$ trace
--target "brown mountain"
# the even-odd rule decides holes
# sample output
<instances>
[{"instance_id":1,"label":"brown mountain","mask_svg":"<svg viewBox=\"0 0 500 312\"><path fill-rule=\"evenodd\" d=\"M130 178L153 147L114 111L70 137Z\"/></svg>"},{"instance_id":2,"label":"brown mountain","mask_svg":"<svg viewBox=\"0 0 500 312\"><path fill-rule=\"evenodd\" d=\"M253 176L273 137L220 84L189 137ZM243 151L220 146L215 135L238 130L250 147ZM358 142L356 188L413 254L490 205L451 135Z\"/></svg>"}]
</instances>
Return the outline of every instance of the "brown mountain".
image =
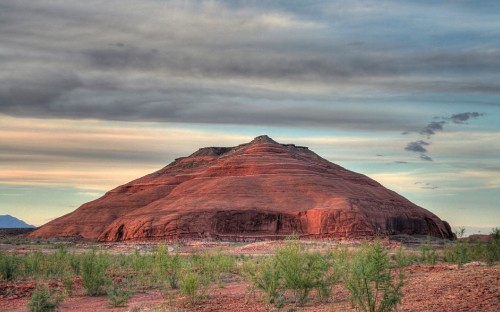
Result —
<instances>
[{"instance_id":1,"label":"brown mountain","mask_svg":"<svg viewBox=\"0 0 500 312\"><path fill-rule=\"evenodd\" d=\"M188 157L180 158L158 171L113 189L100 198L85 204L73 212L48 223L32 233L32 237L67 236L78 235L85 238L106 241L156 239L201 238L246 240L279 238L295 232L308 238L335 238L367 236L377 234L417 234L448 238L453 237L449 225L430 212L418 206L366 176L347 170L320 157L306 147L278 143L266 136L259 136L249 143L233 147L214 147L202 148Z\"/></svg>"}]
</instances>

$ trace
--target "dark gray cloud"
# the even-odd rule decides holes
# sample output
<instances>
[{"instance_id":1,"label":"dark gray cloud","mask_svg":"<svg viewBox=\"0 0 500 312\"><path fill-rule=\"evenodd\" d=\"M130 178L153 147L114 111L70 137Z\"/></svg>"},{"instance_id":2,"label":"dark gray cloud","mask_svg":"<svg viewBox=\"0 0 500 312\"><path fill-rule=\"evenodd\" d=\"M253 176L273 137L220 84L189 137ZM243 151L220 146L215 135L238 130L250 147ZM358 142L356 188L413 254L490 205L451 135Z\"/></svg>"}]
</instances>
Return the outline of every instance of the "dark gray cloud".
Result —
<instances>
[{"instance_id":1,"label":"dark gray cloud","mask_svg":"<svg viewBox=\"0 0 500 312\"><path fill-rule=\"evenodd\" d=\"M109 48L86 51L83 56L89 60L89 65L96 69L119 70L167 71L179 75L200 75L204 77L259 79L278 79L284 82L301 82L307 84L313 81L323 84L327 82L358 84L353 79L376 77L390 77L396 75L405 74L397 63L388 60L388 56L372 56L349 52L343 47L316 47L325 50L321 52L330 54L320 55L318 51L303 51L301 47L296 47L297 51L286 51L281 48L269 43L262 43L262 49L269 52L263 53L252 48L243 47L233 48L230 53L222 47L212 47L200 46L198 50L162 50L124 47L120 48ZM215 55L210 52L214 49L221 49Z\"/></svg>"},{"instance_id":2,"label":"dark gray cloud","mask_svg":"<svg viewBox=\"0 0 500 312\"><path fill-rule=\"evenodd\" d=\"M422 140L418 140L420 141L410 142L409 142L405 148L406 151L408 151L420 153L426 153L427 151L427 150L424 146L430 145L429 144L429 143Z\"/></svg>"},{"instance_id":3,"label":"dark gray cloud","mask_svg":"<svg viewBox=\"0 0 500 312\"><path fill-rule=\"evenodd\" d=\"M420 159L426 161L433 161L433 159L429 156L425 154L420 154Z\"/></svg>"},{"instance_id":4,"label":"dark gray cloud","mask_svg":"<svg viewBox=\"0 0 500 312\"><path fill-rule=\"evenodd\" d=\"M14 115L27 115L31 116L44 115L49 106L63 105L65 95L78 88L83 86L83 82L75 75L71 73L58 73L48 72L46 76L39 73L33 73L26 79L13 79L6 83L0 86L0 98L1 108L4 113L8 113Z\"/></svg>"},{"instance_id":5,"label":"dark gray cloud","mask_svg":"<svg viewBox=\"0 0 500 312\"><path fill-rule=\"evenodd\" d=\"M436 117L433 119L442 119L439 121L432 121L418 133L422 135L427 137L427 139L431 139L432 136L436 134L436 131L443 131L444 127L448 122L444 120L450 120L454 123L458 124L462 124L471 119L474 119L484 115L483 113L473 112L466 112L462 113L458 113L454 114L448 117ZM424 146L430 145L430 143L422 140L418 140L420 141L409 142L405 148L406 151L420 153L420 159L427 161L434 161L431 157L426 154L428 151ZM406 135L410 133L410 131L406 131L401 134Z\"/></svg>"},{"instance_id":6,"label":"dark gray cloud","mask_svg":"<svg viewBox=\"0 0 500 312\"><path fill-rule=\"evenodd\" d=\"M443 129L443 127L446 123L446 121L432 121L422 130L420 132L421 134L429 136L432 135L434 135L436 131L442 131Z\"/></svg>"},{"instance_id":7,"label":"dark gray cloud","mask_svg":"<svg viewBox=\"0 0 500 312\"><path fill-rule=\"evenodd\" d=\"M35 2L21 0L0 3L0 113L18 116L81 118L120 120L333 127L352 130L396 130L406 126L413 131L429 136L443 130L446 121L434 121L419 129L422 116L411 116L404 110L413 103L396 100L404 96L434 103L434 94L462 93L500 95L499 73L500 53L491 34L499 23L485 11L471 9L466 4L449 7L435 6L430 14L426 4L386 1L387 6L371 3L363 10L352 4L320 2L306 5L293 1L267 3L263 2L145 1L123 0L118 7L115 3L68 1L64 3L40 0ZM455 39L460 30L439 21L445 16L462 13L462 22L467 24L467 36ZM456 124L478 116L471 114L448 119ZM424 23L436 31L431 35L422 29ZM479 43L476 34L488 37ZM416 38L408 42L409 33ZM454 43L448 49L446 43Z\"/></svg>"},{"instance_id":8,"label":"dark gray cloud","mask_svg":"<svg viewBox=\"0 0 500 312\"><path fill-rule=\"evenodd\" d=\"M448 118L450 119L455 123L461 124L464 123L470 119L474 119L479 117L485 114L483 114L476 112L464 112L466 113L462 113L454 114Z\"/></svg>"}]
</instances>

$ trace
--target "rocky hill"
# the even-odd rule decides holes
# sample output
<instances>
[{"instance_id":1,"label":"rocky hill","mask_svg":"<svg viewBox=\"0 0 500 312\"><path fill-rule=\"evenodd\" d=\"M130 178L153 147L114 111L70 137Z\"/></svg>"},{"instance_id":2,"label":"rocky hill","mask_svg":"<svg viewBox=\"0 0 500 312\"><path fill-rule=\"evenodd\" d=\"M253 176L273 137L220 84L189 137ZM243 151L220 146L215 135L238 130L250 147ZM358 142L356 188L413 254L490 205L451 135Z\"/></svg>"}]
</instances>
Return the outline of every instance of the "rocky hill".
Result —
<instances>
[{"instance_id":1,"label":"rocky hill","mask_svg":"<svg viewBox=\"0 0 500 312\"><path fill-rule=\"evenodd\" d=\"M199 239L260 240L282 238L295 232L306 238L324 239L369 236L377 234L409 234L430 235L442 238L451 238L452 234L449 225L430 212L365 176L345 169L320 157L306 147L278 143L266 136L259 136L249 143L233 147L214 147L202 148L188 157L179 158L162 169L109 191L100 198L85 204L73 212L50 222L31 234L32 237L71 236L79 235L84 238L106 241L191 238Z\"/></svg>"}]
</instances>

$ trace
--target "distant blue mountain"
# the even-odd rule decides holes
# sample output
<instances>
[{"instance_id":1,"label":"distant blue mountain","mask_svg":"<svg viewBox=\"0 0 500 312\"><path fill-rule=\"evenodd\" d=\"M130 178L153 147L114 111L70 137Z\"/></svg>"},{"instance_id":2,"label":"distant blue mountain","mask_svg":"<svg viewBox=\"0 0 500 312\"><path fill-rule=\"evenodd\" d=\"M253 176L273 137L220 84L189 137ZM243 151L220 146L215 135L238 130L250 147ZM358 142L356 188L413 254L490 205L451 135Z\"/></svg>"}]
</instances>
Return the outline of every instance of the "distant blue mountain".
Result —
<instances>
[{"instance_id":1,"label":"distant blue mountain","mask_svg":"<svg viewBox=\"0 0 500 312\"><path fill-rule=\"evenodd\" d=\"M9 215L0 215L0 228L35 228L35 226L28 224L21 220L16 218Z\"/></svg>"}]
</instances>

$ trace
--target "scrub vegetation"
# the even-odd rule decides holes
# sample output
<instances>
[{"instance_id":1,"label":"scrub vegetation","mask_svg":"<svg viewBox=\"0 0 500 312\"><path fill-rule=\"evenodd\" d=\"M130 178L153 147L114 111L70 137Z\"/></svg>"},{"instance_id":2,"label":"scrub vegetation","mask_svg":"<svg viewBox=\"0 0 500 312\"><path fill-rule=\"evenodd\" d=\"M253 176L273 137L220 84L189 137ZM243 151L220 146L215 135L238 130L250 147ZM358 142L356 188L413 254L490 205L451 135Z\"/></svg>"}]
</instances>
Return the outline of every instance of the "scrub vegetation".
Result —
<instances>
[{"instance_id":1,"label":"scrub vegetation","mask_svg":"<svg viewBox=\"0 0 500 312\"><path fill-rule=\"evenodd\" d=\"M52 252L33 251L22 254L0 252L0 281L12 282L34 281L37 286L31 293L31 299L28 306L31 311L54 311L64 298L73 296L74 280L80 280L87 296L107 296L111 307L126 306L133 294L159 288L169 298L179 298L190 306L202 303L207 299L210 287L223 288L229 280L237 280L248 284L252 293L274 309L280 310L286 306L296 309L312 302L335 302L339 289L349 292L352 304L358 311L393 311L402 300L405 281L405 267L416 264L423 265L433 265L437 263L452 263L461 266L472 261L480 261L492 265L500 260L500 229L495 229L488 241L458 240L443 247L433 246L430 241L416 248L398 248L389 253L379 239L353 247L337 246L314 252L307 250L296 237L292 237L283 243L273 255L250 256L225 254L221 250L180 255L171 245L159 244L152 251L116 254L97 248L81 252L60 243ZM63 285L63 289L51 287L54 282Z\"/></svg>"}]
</instances>

